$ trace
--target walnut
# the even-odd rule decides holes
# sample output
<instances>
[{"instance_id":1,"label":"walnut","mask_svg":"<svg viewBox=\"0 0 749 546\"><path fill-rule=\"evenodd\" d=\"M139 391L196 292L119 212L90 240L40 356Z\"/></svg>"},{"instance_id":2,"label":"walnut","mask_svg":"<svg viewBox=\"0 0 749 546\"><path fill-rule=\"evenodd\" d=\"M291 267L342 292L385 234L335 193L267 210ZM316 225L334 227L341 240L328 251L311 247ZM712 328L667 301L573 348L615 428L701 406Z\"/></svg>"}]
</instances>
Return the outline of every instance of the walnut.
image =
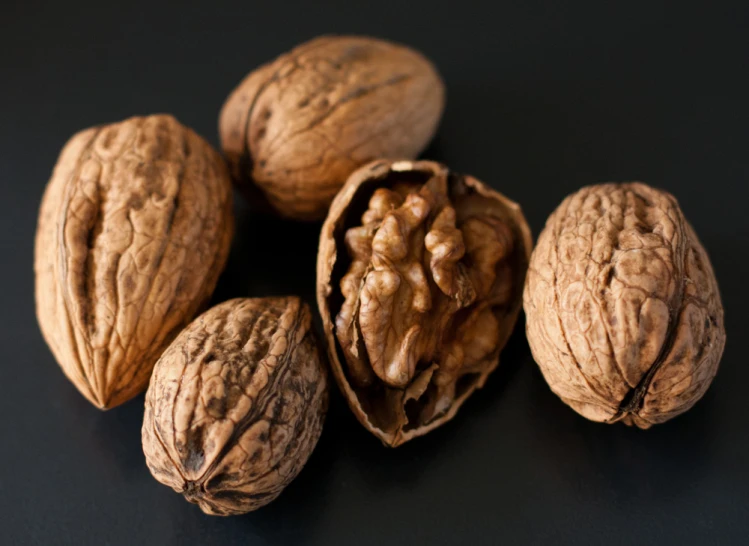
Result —
<instances>
[{"instance_id":1,"label":"walnut","mask_svg":"<svg viewBox=\"0 0 749 546\"><path fill-rule=\"evenodd\" d=\"M433 137L444 107L445 97L444 85L434 66L418 52L386 41L356 36L325 36L311 40L250 73L228 97L220 114L219 129L223 150L240 188L251 192L253 181L278 213L285 217L302 220L322 219L335 195L350 174L363 164L380 157L416 157Z\"/></svg>"},{"instance_id":2,"label":"walnut","mask_svg":"<svg viewBox=\"0 0 749 546\"><path fill-rule=\"evenodd\" d=\"M198 504L205 513L216 515L241 514L258 508L274 500L302 469L319 438L328 404L327 375L311 325L311 315L308 306L295 297L282 298L234 299L214 307L196 319L175 339L157 363L147 392L142 437L144 451L149 469L157 480L183 494L188 501Z\"/></svg>"},{"instance_id":3,"label":"walnut","mask_svg":"<svg viewBox=\"0 0 749 546\"><path fill-rule=\"evenodd\" d=\"M219 154L199 136L169 115L155 115L87 129L73 136L62 150L42 200L36 239L35 258L37 314L42 333L65 374L91 403L102 409L114 407L132 398L146 387L153 366L165 347L208 299L227 258L233 229L230 176Z\"/></svg>"},{"instance_id":4,"label":"walnut","mask_svg":"<svg viewBox=\"0 0 749 546\"><path fill-rule=\"evenodd\" d=\"M673 196L640 183L608 184L587 187L568 197L550 217L532 256L524 296L528 340L535 358L552 390L576 411L590 420L611 423L619 421L645 429L687 411L702 397L716 373L725 343L723 311L717 284L708 256Z\"/></svg>"},{"instance_id":5,"label":"walnut","mask_svg":"<svg viewBox=\"0 0 749 546\"><path fill-rule=\"evenodd\" d=\"M450 172L445 166L432 162L376 161L353 173L333 203L322 230L317 265L317 296L334 374L350 406L361 423L387 445L395 446L429 431L452 418L468 396L483 384L498 363L499 355L513 329L520 308L523 282L532 244L530 231L517 205L473 178Z\"/></svg>"}]
</instances>

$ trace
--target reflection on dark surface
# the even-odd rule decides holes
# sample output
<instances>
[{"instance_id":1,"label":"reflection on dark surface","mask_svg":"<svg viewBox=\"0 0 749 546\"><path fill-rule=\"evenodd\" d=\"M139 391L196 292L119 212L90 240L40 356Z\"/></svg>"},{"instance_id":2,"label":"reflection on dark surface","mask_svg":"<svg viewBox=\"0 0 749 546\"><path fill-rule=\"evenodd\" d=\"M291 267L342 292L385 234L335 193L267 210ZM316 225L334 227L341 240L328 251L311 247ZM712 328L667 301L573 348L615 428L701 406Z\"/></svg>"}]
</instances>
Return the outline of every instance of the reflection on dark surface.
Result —
<instances>
[{"instance_id":1,"label":"reflection on dark surface","mask_svg":"<svg viewBox=\"0 0 749 546\"><path fill-rule=\"evenodd\" d=\"M3 359L0 369L0 508L3 543L98 545L346 545L623 544L744 544L749 533L749 456L745 332L749 331L746 240L748 101L746 3L674 7L665 2L485 2L483 7L433 2L326 3L236 2L207 10L203 3L108 2L19 2L0 16L3 72L0 99L7 105L0 128L0 221ZM588 422L564 405L549 389L533 361L519 325L496 371L448 424L393 451L385 448L355 420L342 398L335 393L319 445L297 479L272 504L244 517L211 518L150 477L140 445L143 396L103 414L85 401L63 375L41 337L33 312L33 239L40 197L62 144L77 129L141 113L169 111L208 138L216 134L216 114L226 93L252 68L320 32L369 33L413 45L434 59L447 83L447 106L438 139L422 156L474 176L521 204L535 235L562 198L583 185L612 180L640 179L675 193L713 261L726 309L727 347L717 375L705 397L688 413L645 431ZM297 293L314 308L316 250L320 224L293 223L252 212L238 194L236 240L212 303L232 298Z\"/></svg>"},{"instance_id":2,"label":"reflection on dark surface","mask_svg":"<svg viewBox=\"0 0 749 546\"><path fill-rule=\"evenodd\" d=\"M544 470L550 486L572 488L580 496L591 500L614 493L618 503L647 503L651 496L677 497L700 481L711 464L711 445L712 441L710 392L689 412L666 423L642 430L617 423L611 425L589 421L576 414L551 392L537 367L533 372L533 433L537 463Z\"/></svg>"}]
</instances>

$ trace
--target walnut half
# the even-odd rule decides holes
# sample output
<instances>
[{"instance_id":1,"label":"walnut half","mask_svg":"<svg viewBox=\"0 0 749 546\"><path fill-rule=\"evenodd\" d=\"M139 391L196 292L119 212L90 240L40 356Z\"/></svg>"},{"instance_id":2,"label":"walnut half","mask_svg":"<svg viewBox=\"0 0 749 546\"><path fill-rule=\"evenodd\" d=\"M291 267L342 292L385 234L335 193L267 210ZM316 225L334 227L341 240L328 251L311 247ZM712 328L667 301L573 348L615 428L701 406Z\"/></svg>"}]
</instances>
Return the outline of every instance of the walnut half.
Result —
<instances>
[{"instance_id":1,"label":"walnut half","mask_svg":"<svg viewBox=\"0 0 749 546\"><path fill-rule=\"evenodd\" d=\"M552 390L566 403L587 419L609 423L621 421L644 429L687 411L702 397L716 373L725 343L723 311L717 283L707 254L673 196L640 183L611 183L587 187L568 197L549 218L531 259L524 297L528 339L535 359Z\"/></svg>"},{"instance_id":2,"label":"walnut half","mask_svg":"<svg viewBox=\"0 0 749 546\"><path fill-rule=\"evenodd\" d=\"M336 198L322 230L318 258L317 296L334 374L358 420L387 445L395 446L429 431L452 418L465 399L483 383L498 363L499 354L513 329L520 306L523 281L531 249L531 234L518 206L475 179L450 172L444 165L426 161L375 161L354 172Z\"/></svg>"}]
</instances>

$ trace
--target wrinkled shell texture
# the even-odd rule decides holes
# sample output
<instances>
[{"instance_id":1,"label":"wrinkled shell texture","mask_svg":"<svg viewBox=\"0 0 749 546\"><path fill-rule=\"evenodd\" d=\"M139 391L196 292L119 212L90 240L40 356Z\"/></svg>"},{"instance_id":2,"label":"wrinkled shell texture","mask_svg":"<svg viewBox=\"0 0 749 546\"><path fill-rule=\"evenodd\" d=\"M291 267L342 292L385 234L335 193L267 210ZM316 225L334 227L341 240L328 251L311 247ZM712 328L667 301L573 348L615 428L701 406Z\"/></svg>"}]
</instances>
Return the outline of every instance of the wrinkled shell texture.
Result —
<instances>
[{"instance_id":1,"label":"wrinkled shell texture","mask_svg":"<svg viewBox=\"0 0 749 546\"><path fill-rule=\"evenodd\" d=\"M511 333L520 307L523 282L531 247L530 233L518 206L472 178L449 172L447 168L434 162L377 161L355 172L336 198L322 230L318 260L318 300L335 375L349 403L362 424L388 445L396 446L449 420L468 395L483 384L496 365L501 351Z\"/></svg>"},{"instance_id":2,"label":"wrinkled shell texture","mask_svg":"<svg viewBox=\"0 0 749 546\"><path fill-rule=\"evenodd\" d=\"M333 197L354 170L365 163L380 157L416 157L426 146L434 134L444 107L445 96L444 85L432 64L416 51L385 41L363 37L325 36L310 41L249 74L229 96L220 114L219 129L223 151L241 188L254 181L277 212L289 218L311 220L323 218Z\"/></svg>"},{"instance_id":3,"label":"wrinkled shell texture","mask_svg":"<svg viewBox=\"0 0 749 546\"><path fill-rule=\"evenodd\" d=\"M65 374L88 400L101 409L117 406L144 390L153 366L163 350L208 299L227 258L233 229L230 176L218 153L200 137L168 115L154 115L88 129L73 136L63 148L42 200L36 239L35 258L37 316L44 337Z\"/></svg>"},{"instance_id":4,"label":"wrinkled shell texture","mask_svg":"<svg viewBox=\"0 0 749 546\"><path fill-rule=\"evenodd\" d=\"M241 514L258 508L274 500L303 467L319 439L328 402L327 375L311 325L311 312L297 297L230 300L211 309L199 317L179 335L157 363L146 397L146 406L142 434L143 447L149 469L157 480L181 493L208 514L217 515Z\"/></svg>"},{"instance_id":5,"label":"wrinkled shell texture","mask_svg":"<svg viewBox=\"0 0 749 546\"><path fill-rule=\"evenodd\" d=\"M705 392L716 373L725 343L724 316L717 283L707 254L672 196L638 182L590 186L567 198L550 217L531 259L524 299L528 338L534 357L552 390L577 412L590 419L608 423L619 421L645 429L687 411Z\"/></svg>"}]
</instances>

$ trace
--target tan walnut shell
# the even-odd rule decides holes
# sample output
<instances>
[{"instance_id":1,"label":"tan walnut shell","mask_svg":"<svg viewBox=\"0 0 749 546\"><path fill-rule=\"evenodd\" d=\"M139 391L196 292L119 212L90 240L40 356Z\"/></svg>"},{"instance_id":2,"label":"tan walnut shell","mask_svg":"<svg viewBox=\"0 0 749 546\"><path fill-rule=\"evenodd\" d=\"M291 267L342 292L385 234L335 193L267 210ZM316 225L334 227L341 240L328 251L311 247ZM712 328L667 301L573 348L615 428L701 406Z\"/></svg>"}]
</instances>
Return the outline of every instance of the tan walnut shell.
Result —
<instances>
[{"instance_id":1,"label":"tan walnut shell","mask_svg":"<svg viewBox=\"0 0 749 546\"><path fill-rule=\"evenodd\" d=\"M482 385L498 363L500 353L512 331L521 306L523 282L532 246L530 231L518 205L471 177L453 173L439 163L379 160L354 172L334 201L322 229L317 266L317 297L334 375L358 421L387 445L394 446L426 433L452 418L469 395Z\"/></svg>"},{"instance_id":2,"label":"tan walnut shell","mask_svg":"<svg viewBox=\"0 0 749 546\"><path fill-rule=\"evenodd\" d=\"M687 411L702 397L716 373L725 343L724 317L718 287L709 258L673 196L640 183L611 183L587 187L568 197L549 218L532 256L524 295L527 335L533 355L552 390L566 403L587 419L608 423L619 421L645 429Z\"/></svg>"},{"instance_id":3,"label":"tan walnut shell","mask_svg":"<svg viewBox=\"0 0 749 546\"><path fill-rule=\"evenodd\" d=\"M250 73L228 97L220 114L219 131L223 150L240 188L252 189L252 182L260 188L270 204L280 215L293 219L312 220L324 218L331 201L350 173L363 164L380 157L414 158L425 148L435 133L445 102L444 84L433 65L419 53L406 47L378 39L353 36L324 36L309 41Z\"/></svg>"},{"instance_id":4,"label":"tan walnut shell","mask_svg":"<svg viewBox=\"0 0 749 546\"><path fill-rule=\"evenodd\" d=\"M231 179L221 157L206 141L169 115L154 115L86 129L73 136L63 148L43 197L36 236L35 259L37 317L44 337L67 377L90 402L101 409L113 408L135 396L146 387L153 366L165 347L208 300L227 259L233 230Z\"/></svg>"},{"instance_id":5,"label":"tan walnut shell","mask_svg":"<svg viewBox=\"0 0 749 546\"><path fill-rule=\"evenodd\" d=\"M149 469L157 480L181 493L208 514L219 515L241 514L258 508L274 500L302 469L319 438L328 404L327 374L311 324L311 314L308 306L295 297L280 298L234 299L218 305L201 315L176 338L157 363L147 392L142 437L144 451Z\"/></svg>"}]
</instances>

